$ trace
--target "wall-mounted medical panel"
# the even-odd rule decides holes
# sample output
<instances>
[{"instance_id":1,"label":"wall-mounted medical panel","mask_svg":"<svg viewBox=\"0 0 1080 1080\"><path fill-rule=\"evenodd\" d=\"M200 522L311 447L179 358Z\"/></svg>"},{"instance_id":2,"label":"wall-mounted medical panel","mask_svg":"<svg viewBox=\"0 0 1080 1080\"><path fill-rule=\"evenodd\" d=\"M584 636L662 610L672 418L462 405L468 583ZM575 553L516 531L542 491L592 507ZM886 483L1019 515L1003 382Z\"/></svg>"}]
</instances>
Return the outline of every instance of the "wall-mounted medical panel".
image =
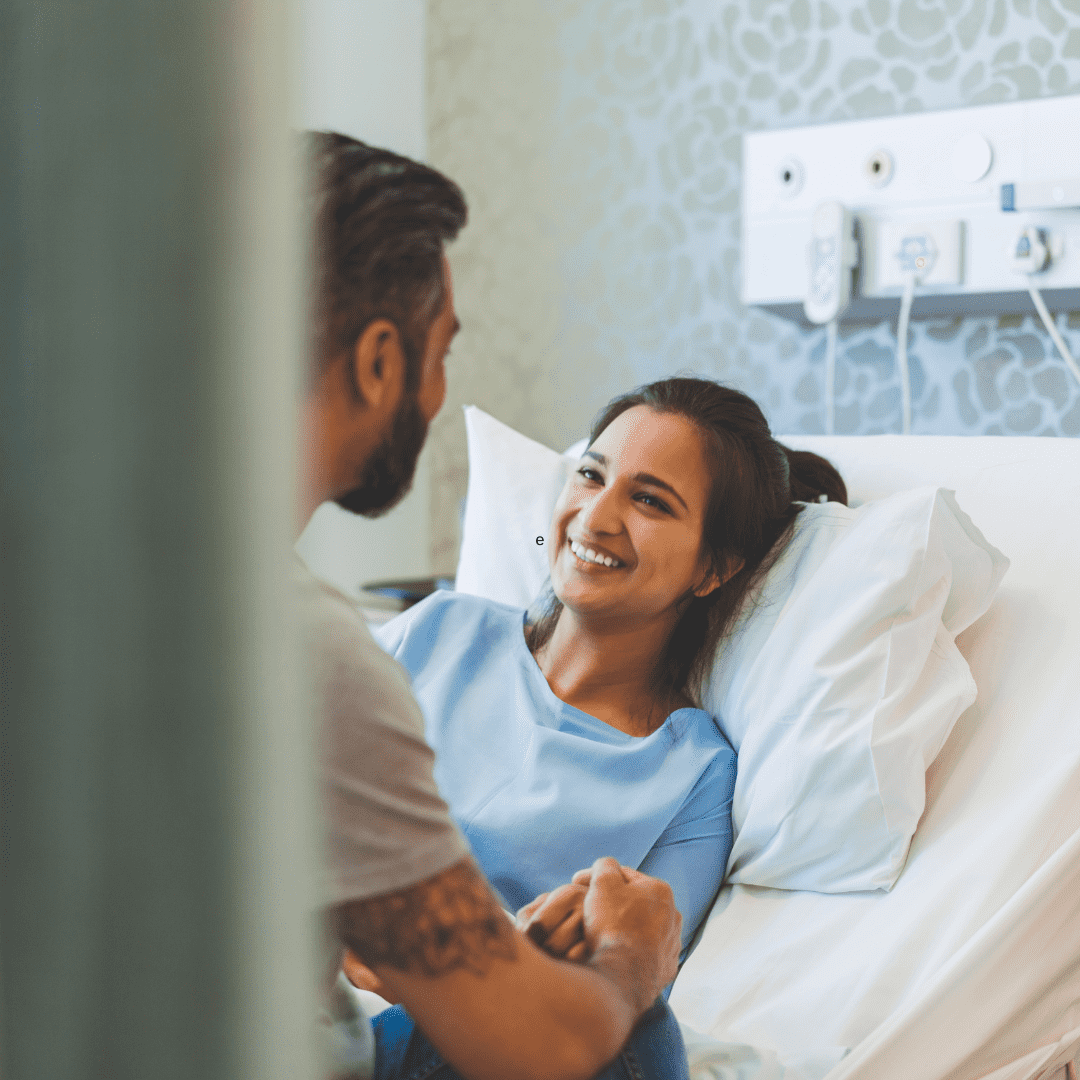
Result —
<instances>
[{"instance_id":1,"label":"wall-mounted medical panel","mask_svg":"<svg viewBox=\"0 0 1080 1080\"><path fill-rule=\"evenodd\" d=\"M858 248L851 302L843 317L879 317L895 312L914 256L923 251L912 310L914 316L1034 311L1027 283L1036 284L1052 310L1080 308L1080 95L748 134L743 139L742 268L741 299L801 319L813 276L814 212L824 204L841 204L853 219Z\"/></svg>"}]
</instances>

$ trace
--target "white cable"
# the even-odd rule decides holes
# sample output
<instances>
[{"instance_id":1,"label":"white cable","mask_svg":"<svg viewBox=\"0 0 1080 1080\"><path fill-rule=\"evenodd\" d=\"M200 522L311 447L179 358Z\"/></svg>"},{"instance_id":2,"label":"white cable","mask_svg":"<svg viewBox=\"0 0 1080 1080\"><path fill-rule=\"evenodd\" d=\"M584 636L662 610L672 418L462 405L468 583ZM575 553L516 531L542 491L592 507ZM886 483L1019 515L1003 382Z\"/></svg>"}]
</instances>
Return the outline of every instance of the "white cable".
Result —
<instances>
[{"instance_id":1,"label":"white cable","mask_svg":"<svg viewBox=\"0 0 1080 1080\"><path fill-rule=\"evenodd\" d=\"M897 363L901 382L902 404L902 431L906 436L911 434L911 391L907 349L908 330L915 285L915 275L910 273L905 276L903 293L901 299L897 329Z\"/></svg>"},{"instance_id":2,"label":"white cable","mask_svg":"<svg viewBox=\"0 0 1080 1080\"><path fill-rule=\"evenodd\" d=\"M828 322L826 329L825 374L826 389L825 398L826 415L825 426L825 434L834 435L835 391L835 369L838 323L838 318L834 318Z\"/></svg>"},{"instance_id":3,"label":"white cable","mask_svg":"<svg viewBox=\"0 0 1080 1080\"><path fill-rule=\"evenodd\" d=\"M1072 355L1047 307L1039 290L1028 278L1028 290L1040 317L1051 337L1061 356L1069 367L1076 378L1080 382L1080 366Z\"/></svg>"}]
</instances>

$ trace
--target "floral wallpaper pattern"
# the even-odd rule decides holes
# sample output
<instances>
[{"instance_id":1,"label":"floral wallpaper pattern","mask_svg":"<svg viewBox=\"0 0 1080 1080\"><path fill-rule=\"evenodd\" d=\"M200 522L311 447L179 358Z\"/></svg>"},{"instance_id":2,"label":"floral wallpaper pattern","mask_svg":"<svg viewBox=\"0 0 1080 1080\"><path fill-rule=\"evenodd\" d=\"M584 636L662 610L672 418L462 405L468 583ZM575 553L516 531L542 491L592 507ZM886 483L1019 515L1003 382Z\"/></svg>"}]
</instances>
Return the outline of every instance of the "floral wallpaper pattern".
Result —
<instances>
[{"instance_id":1,"label":"floral wallpaper pattern","mask_svg":"<svg viewBox=\"0 0 1080 1080\"><path fill-rule=\"evenodd\" d=\"M824 333L738 303L741 134L748 131L1080 92L1080 0L520 0L429 0L428 102L430 160L463 184L473 221L451 252L464 331L447 406L434 428L433 522L435 566L451 570L456 556L457 509L468 475L459 405L471 401L543 442L562 447L583 434L593 414L612 394L667 373L690 370L729 381L755 396L778 432L820 432L824 422ZM1080 390L1037 318L1008 317L914 321L909 337L914 433L1080 435ZM900 430L894 320L842 324L837 362L837 432L867 434ZM1073 353L1080 353L1079 312L1057 317Z\"/></svg>"}]
</instances>

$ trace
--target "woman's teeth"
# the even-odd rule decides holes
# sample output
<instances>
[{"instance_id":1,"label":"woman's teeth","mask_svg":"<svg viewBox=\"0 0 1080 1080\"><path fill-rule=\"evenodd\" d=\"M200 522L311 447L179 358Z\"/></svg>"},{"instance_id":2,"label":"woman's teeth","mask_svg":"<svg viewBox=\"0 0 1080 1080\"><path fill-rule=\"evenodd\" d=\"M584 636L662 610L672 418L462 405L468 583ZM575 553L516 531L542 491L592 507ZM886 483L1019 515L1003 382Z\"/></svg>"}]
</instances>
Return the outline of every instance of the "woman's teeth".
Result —
<instances>
[{"instance_id":1,"label":"woman's teeth","mask_svg":"<svg viewBox=\"0 0 1080 1080\"><path fill-rule=\"evenodd\" d=\"M579 559L596 564L614 568L622 567L623 564L610 556L601 555L592 549L587 548L575 541L570 541L570 547L572 551Z\"/></svg>"}]
</instances>

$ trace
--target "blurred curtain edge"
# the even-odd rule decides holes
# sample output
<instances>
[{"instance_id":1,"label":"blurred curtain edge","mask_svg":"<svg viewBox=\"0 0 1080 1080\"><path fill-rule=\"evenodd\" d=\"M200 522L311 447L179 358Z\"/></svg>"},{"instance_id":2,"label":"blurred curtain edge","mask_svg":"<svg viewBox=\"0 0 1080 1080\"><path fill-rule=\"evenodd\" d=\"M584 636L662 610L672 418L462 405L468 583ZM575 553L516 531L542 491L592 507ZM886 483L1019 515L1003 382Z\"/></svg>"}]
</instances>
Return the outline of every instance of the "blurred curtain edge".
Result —
<instances>
[{"instance_id":1,"label":"blurred curtain edge","mask_svg":"<svg viewBox=\"0 0 1080 1080\"><path fill-rule=\"evenodd\" d=\"M14 0L0 7L0 984L0 1075L6 1080L145 1077L166 1078L313 1078L316 826L307 699L296 649L288 578L294 538L294 410L303 335L298 145L292 130L294 0L254 0L162 5Z\"/></svg>"}]
</instances>

